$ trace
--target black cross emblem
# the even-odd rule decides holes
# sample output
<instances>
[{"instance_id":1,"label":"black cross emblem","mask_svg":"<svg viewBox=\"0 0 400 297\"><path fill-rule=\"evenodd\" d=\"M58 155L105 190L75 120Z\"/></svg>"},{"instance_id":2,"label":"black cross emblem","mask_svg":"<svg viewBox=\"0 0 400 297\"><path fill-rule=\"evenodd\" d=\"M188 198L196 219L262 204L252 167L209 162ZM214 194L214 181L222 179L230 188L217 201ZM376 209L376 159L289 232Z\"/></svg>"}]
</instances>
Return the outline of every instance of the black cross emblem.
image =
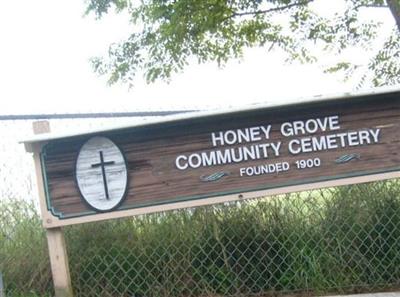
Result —
<instances>
[{"instance_id":1,"label":"black cross emblem","mask_svg":"<svg viewBox=\"0 0 400 297\"><path fill-rule=\"evenodd\" d=\"M91 166L92 168L101 167L102 174L104 186L105 194L107 200L109 200L109 195L107 181L105 169L105 166L115 164L115 161L110 161L106 162L104 161L103 152L101 151L99 151L100 159L100 163L92 164Z\"/></svg>"}]
</instances>

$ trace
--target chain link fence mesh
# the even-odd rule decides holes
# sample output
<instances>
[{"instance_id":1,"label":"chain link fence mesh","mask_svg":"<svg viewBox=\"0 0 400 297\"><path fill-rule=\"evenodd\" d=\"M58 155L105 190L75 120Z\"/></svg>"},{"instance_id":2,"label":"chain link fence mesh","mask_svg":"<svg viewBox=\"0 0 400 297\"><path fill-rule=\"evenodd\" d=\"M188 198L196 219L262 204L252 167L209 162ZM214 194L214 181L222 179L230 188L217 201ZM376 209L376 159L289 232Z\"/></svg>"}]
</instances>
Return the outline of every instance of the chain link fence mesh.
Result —
<instances>
[{"instance_id":1,"label":"chain link fence mesh","mask_svg":"<svg viewBox=\"0 0 400 297\"><path fill-rule=\"evenodd\" d=\"M288 294L323 294L398 289L400 285L400 179L350 186L346 186L249 200L141 216L97 223L92 223L64 228L68 251L73 288L76 296L184 297L251 296L272 296ZM0 202L0 270L3 274L6 296L53 296L53 292L46 240L35 202L18 196L16 189L2 194Z\"/></svg>"}]
</instances>

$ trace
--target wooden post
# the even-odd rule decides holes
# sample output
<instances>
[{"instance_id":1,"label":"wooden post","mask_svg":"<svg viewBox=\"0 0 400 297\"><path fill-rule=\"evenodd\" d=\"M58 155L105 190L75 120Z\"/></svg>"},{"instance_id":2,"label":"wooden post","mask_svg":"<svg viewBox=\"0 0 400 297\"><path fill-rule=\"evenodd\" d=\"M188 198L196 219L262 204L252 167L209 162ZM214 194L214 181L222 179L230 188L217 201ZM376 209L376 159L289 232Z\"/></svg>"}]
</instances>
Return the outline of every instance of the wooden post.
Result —
<instances>
[{"instance_id":1,"label":"wooden post","mask_svg":"<svg viewBox=\"0 0 400 297\"><path fill-rule=\"evenodd\" d=\"M55 297L73 297L73 293L72 289L66 245L63 231L61 227L46 229L46 233L53 281L55 293ZM43 185L42 172L40 161L40 148L34 148L34 156L36 172L38 184L40 205L43 214L46 209L45 201L46 201L45 193ZM50 126L48 121L38 121L33 123L33 128L34 134L49 133L50 131Z\"/></svg>"},{"instance_id":2,"label":"wooden post","mask_svg":"<svg viewBox=\"0 0 400 297\"><path fill-rule=\"evenodd\" d=\"M64 236L63 229L59 227L57 228L47 229L46 232L49 252L52 274L55 293L55 297L72 297L73 295L69 269L68 258Z\"/></svg>"}]
</instances>

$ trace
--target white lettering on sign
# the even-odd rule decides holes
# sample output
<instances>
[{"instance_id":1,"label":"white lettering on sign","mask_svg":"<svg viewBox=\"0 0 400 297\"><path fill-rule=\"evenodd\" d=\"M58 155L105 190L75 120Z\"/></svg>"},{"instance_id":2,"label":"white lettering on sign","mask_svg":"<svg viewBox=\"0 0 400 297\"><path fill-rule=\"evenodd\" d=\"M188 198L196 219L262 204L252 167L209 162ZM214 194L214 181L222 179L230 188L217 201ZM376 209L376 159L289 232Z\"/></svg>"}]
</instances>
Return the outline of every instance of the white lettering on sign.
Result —
<instances>
[{"instance_id":1,"label":"white lettering on sign","mask_svg":"<svg viewBox=\"0 0 400 297\"><path fill-rule=\"evenodd\" d=\"M284 122L281 126L281 134L285 137L298 135L303 134L313 134L319 131L324 132L329 130L331 131L340 129L339 118L336 114L335 116L326 117L322 119L318 118L314 119L309 119L305 121Z\"/></svg>"},{"instance_id":2,"label":"white lettering on sign","mask_svg":"<svg viewBox=\"0 0 400 297\"><path fill-rule=\"evenodd\" d=\"M216 132L211 133L212 143L214 147L218 146L231 145L249 142L261 141L263 139L269 139L269 135L271 130L271 125L266 126L260 126L247 128L243 129L231 130Z\"/></svg>"},{"instance_id":3,"label":"white lettering on sign","mask_svg":"<svg viewBox=\"0 0 400 297\"><path fill-rule=\"evenodd\" d=\"M217 150L206 152L194 153L187 156L185 155L180 155L176 158L175 163L176 167L181 170L184 170L188 168L195 168L219 165L233 163L238 163L246 161L262 159L266 159L272 156L277 157L280 153L281 142L274 143L265 143L248 146L243 146L221 150Z\"/></svg>"},{"instance_id":4,"label":"white lettering on sign","mask_svg":"<svg viewBox=\"0 0 400 297\"><path fill-rule=\"evenodd\" d=\"M288 149L291 154L296 155L301 153L305 153L321 151L356 146L378 143L379 139L380 129L367 129L369 130L356 131L345 133L325 135L316 137L308 137L297 139L290 140L288 144Z\"/></svg>"},{"instance_id":5,"label":"white lettering on sign","mask_svg":"<svg viewBox=\"0 0 400 297\"><path fill-rule=\"evenodd\" d=\"M279 163L266 164L257 166L253 166L241 168L239 169L240 176L246 176L261 175L266 174L277 173L289 170L290 166L288 162L277 162Z\"/></svg>"},{"instance_id":6,"label":"white lettering on sign","mask_svg":"<svg viewBox=\"0 0 400 297\"><path fill-rule=\"evenodd\" d=\"M175 161L176 168L180 170L194 169L205 167L259 160L274 158L281 156L282 149L285 148L292 155L339 149L343 148L377 144L379 142L381 130L377 128L372 129L366 128L355 131L343 132L336 131L341 129L340 123L338 114L319 118L312 118L302 121L298 120L290 122L286 122L282 123L277 131L283 138L278 141L270 141L272 126L271 124L216 132L211 132L211 142L213 149L205 151L179 155ZM286 171L286 162L269 164L252 167L244 167L240 169L240 176L249 176ZM301 159L297 165L297 169L312 168L309 166L302 166ZM283 141L288 137L288 141Z\"/></svg>"}]
</instances>

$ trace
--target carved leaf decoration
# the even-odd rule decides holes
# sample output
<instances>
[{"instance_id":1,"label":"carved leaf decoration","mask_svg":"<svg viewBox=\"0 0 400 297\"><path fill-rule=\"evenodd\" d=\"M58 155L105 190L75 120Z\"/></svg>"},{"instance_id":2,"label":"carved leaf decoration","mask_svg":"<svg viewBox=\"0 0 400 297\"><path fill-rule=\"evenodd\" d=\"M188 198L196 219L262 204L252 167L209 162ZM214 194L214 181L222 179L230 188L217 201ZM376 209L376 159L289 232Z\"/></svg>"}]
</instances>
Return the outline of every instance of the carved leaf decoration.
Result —
<instances>
[{"instance_id":1,"label":"carved leaf decoration","mask_svg":"<svg viewBox=\"0 0 400 297\"><path fill-rule=\"evenodd\" d=\"M210 175L203 175L199 178L204 182L209 182L216 181L222 178L222 177L227 176L230 174L226 172L217 172Z\"/></svg>"},{"instance_id":2,"label":"carved leaf decoration","mask_svg":"<svg viewBox=\"0 0 400 297\"><path fill-rule=\"evenodd\" d=\"M335 163L340 164L350 162L352 160L359 160L361 158L360 154L354 153L352 154L347 154L343 155L335 160Z\"/></svg>"}]
</instances>

